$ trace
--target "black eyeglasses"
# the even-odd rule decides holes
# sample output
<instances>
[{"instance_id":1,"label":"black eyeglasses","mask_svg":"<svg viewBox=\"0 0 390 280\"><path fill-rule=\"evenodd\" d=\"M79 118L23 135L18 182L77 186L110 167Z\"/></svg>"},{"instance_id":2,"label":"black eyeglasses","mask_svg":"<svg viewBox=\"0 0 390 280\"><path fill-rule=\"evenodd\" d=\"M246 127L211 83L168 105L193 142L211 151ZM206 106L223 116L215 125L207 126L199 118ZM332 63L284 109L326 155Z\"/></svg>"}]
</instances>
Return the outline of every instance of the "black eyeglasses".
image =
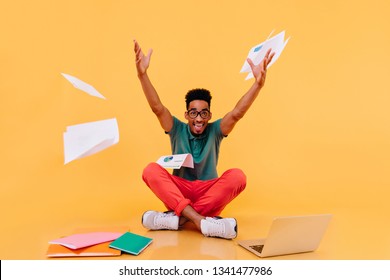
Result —
<instances>
[{"instance_id":1,"label":"black eyeglasses","mask_svg":"<svg viewBox=\"0 0 390 280\"><path fill-rule=\"evenodd\" d=\"M209 112L207 109L200 111L199 112L193 109L192 110L188 110L187 113L191 119L195 119L199 114L201 117L201 118L205 119L209 118L210 114L210 110Z\"/></svg>"}]
</instances>

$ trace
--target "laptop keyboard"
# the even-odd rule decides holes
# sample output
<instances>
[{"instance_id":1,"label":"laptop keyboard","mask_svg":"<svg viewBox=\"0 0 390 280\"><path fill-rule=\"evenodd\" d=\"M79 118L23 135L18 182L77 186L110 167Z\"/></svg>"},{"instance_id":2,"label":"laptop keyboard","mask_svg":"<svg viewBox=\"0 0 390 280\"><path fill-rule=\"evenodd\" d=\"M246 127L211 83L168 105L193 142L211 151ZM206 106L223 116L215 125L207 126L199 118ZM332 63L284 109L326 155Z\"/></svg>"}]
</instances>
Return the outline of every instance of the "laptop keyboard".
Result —
<instances>
[{"instance_id":1,"label":"laptop keyboard","mask_svg":"<svg viewBox=\"0 0 390 280\"><path fill-rule=\"evenodd\" d=\"M261 253L263 249L264 245L252 245L254 246L249 246L249 247L258 252Z\"/></svg>"}]
</instances>

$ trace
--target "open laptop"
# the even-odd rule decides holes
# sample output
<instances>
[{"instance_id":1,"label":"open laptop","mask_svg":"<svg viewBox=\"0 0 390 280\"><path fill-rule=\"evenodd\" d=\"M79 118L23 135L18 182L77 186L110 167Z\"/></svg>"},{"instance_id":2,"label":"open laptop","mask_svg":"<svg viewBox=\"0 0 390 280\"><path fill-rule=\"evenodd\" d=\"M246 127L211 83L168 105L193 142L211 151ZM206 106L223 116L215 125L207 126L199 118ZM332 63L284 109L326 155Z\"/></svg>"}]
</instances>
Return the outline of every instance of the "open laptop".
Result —
<instances>
[{"instance_id":1,"label":"open laptop","mask_svg":"<svg viewBox=\"0 0 390 280\"><path fill-rule=\"evenodd\" d=\"M260 257L266 257L299 253L308 252L313 251L317 249L327 228L332 216L331 214L323 214L319 215L297 216L278 217L274 219L268 234L267 238L263 239L249 240L242 240L236 242L241 246Z\"/></svg>"}]
</instances>

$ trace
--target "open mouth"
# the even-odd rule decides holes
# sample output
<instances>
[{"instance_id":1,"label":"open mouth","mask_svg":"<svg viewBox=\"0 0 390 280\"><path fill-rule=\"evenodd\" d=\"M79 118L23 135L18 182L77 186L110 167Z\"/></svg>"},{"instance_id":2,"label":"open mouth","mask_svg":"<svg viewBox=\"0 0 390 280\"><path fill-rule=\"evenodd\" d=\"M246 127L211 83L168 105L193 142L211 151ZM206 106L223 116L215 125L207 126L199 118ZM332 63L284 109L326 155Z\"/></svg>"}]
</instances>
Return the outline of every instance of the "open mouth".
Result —
<instances>
[{"instance_id":1,"label":"open mouth","mask_svg":"<svg viewBox=\"0 0 390 280\"><path fill-rule=\"evenodd\" d=\"M201 133L203 129L204 125L203 123L195 123L193 124L194 128L194 131L197 133Z\"/></svg>"}]
</instances>

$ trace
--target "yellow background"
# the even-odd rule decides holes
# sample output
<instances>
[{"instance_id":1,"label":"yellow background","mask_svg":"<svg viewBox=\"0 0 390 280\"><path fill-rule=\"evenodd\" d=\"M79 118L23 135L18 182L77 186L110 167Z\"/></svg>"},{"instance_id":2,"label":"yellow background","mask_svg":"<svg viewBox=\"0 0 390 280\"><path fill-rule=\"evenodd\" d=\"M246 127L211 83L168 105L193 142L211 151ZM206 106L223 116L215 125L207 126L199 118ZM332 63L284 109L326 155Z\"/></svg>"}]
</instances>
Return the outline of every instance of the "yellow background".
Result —
<instances>
[{"instance_id":1,"label":"yellow background","mask_svg":"<svg viewBox=\"0 0 390 280\"><path fill-rule=\"evenodd\" d=\"M0 259L44 259L48 240L56 238L75 227L115 224L125 224L138 228L141 215L147 209L163 210L163 206L143 184L141 177L143 167L161 155L170 153L169 141L148 106L136 76L132 39L137 38L144 50L154 48L149 74L165 105L182 120L185 108L184 95L190 88L203 87L210 89L213 95L211 108L215 120L230 110L251 85L239 71L250 48L264 40L273 29L277 33L284 30L291 39L281 57L269 70L265 87L249 112L222 144L219 166L220 172L232 167L241 167L248 176L247 189L225 209L226 215L244 217L246 212L260 220L279 215L330 213L334 214L327 241L332 253L326 258L365 259L390 259L389 195L390 177L390 95L389 76L390 54L389 1L310 1L306 0L282 1L107 1L51 1L47 0L27 1L3 1L0 5L0 94L1 164L0 188L1 232ZM117 117L120 133L120 143L100 153L63 165L63 136L66 126ZM107 100L92 97L76 89L61 76L61 72L73 75L92 85L105 96ZM258 221L241 219L245 222L263 227Z\"/></svg>"}]
</instances>

